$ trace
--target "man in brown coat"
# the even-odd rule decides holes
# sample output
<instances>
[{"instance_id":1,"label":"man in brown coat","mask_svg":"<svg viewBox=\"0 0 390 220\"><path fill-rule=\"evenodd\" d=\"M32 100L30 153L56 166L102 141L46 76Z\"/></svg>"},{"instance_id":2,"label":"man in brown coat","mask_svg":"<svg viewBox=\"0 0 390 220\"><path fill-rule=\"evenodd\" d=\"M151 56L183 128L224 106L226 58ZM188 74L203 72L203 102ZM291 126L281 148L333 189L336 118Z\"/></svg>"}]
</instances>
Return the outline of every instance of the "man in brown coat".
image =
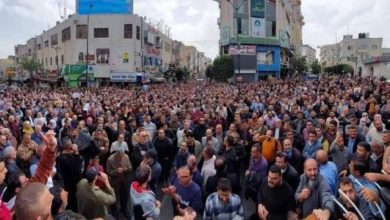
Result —
<instances>
[{"instance_id":1,"label":"man in brown coat","mask_svg":"<svg viewBox=\"0 0 390 220\"><path fill-rule=\"evenodd\" d=\"M125 154L123 148L115 150L117 151L109 157L107 163L107 173L110 179L110 182L114 189L117 199L115 208L114 213L117 212L122 211L125 216L130 216L129 211L129 205L128 200L129 202L130 175L132 168L128 155Z\"/></svg>"}]
</instances>

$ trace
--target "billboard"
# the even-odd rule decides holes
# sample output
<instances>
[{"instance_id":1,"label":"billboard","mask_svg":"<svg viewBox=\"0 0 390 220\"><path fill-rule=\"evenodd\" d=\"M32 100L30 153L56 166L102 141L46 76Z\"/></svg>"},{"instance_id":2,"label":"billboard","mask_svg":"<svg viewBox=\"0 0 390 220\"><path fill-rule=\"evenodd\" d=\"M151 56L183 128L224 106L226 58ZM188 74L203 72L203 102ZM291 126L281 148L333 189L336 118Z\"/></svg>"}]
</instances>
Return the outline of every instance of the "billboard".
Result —
<instances>
[{"instance_id":1,"label":"billboard","mask_svg":"<svg viewBox=\"0 0 390 220\"><path fill-rule=\"evenodd\" d=\"M81 15L96 14L133 14L133 0L77 0L76 7L77 14Z\"/></svg>"},{"instance_id":2,"label":"billboard","mask_svg":"<svg viewBox=\"0 0 390 220\"><path fill-rule=\"evenodd\" d=\"M224 26L220 28L220 43L222 46L225 45L229 44L230 38L230 31L229 26Z\"/></svg>"},{"instance_id":3,"label":"billboard","mask_svg":"<svg viewBox=\"0 0 390 220\"><path fill-rule=\"evenodd\" d=\"M252 55L252 56L256 55L256 45L240 45L238 48L237 45L230 45L229 50L229 54L234 55L239 55L237 54L244 55Z\"/></svg>"},{"instance_id":4,"label":"billboard","mask_svg":"<svg viewBox=\"0 0 390 220\"><path fill-rule=\"evenodd\" d=\"M252 37L257 38L265 38L266 36L266 20L263 18L256 18L252 17Z\"/></svg>"},{"instance_id":5,"label":"billboard","mask_svg":"<svg viewBox=\"0 0 390 220\"><path fill-rule=\"evenodd\" d=\"M265 5L264 0L251 0L251 17L253 17L264 18L265 10Z\"/></svg>"}]
</instances>

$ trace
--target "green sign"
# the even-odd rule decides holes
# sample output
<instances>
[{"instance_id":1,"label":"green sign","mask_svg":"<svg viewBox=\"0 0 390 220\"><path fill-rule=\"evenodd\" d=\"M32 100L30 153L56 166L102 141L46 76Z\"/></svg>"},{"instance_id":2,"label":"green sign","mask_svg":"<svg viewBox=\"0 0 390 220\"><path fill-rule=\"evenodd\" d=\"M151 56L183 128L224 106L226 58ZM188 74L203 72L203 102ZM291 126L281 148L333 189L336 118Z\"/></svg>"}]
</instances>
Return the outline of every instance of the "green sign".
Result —
<instances>
[{"instance_id":1,"label":"green sign","mask_svg":"<svg viewBox=\"0 0 390 220\"><path fill-rule=\"evenodd\" d=\"M83 82L90 81L88 82L94 81L94 67L93 65L89 65L88 72L88 80L84 79L86 78L86 65L84 64L77 64L73 65L67 65L64 69L65 76L64 77L68 87L75 87L79 86L81 82Z\"/></svg>"},{"instance_id":2,"label":"green sign","mask_svg":"<svg viewBox=\"0 0 390 220\"><path fill-rule=\"evenodd\" d=\"M279 36L280 46L286 48L287 48L289 44L286 31L282 29L281 28L279 32Z\"/></svg>"},{"instance_id":3,"label":"green sign","mask_svg":"<svg viewBox=\"0 0 390 220\"><path fill-rule=\"evenodd\" d=\"M265 12L265 5L264 0L251 0L251 17L253 17L264 18Z\"/></svg>"},{"instance_id":4,"label":"green sign","mask_svg":"<svg viewBox=\"0 0 390 220\"><path fill-rule=\"evenodd\" d=\"M271 45L278 46L280 45L279 40L280 39L268 37L269 38L258 38L241 36L239 38L239 42L242 44L248 44L265 45ZM230 41L231 44L236 44L237 42L236 38L234 37L232 37Z\"/></svg>"},{"instance_id":5,"label":"green sign","mask_svg":"<svg viewBox=\"0 0 390 220\"><path fill-rule=\"evenodd\" d=\"M221 26L220 33L220 41L221 45L225 45L229 44L230 32L229 26L223 26L222 28Z\"/></svg>"}]
</instances>

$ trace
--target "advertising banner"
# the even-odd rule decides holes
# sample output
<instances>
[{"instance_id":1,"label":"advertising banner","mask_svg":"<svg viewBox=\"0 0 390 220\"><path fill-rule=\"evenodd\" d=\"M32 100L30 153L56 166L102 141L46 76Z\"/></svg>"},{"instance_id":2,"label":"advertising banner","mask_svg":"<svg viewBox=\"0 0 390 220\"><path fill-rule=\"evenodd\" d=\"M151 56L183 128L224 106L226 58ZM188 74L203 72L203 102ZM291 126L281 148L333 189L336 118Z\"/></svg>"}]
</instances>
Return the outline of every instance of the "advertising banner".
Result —
<instances>
[{"instance_id":1,"label":"advertising banner","mask_svg":"<svg viewBox=\"0 0 390 220\"><path fill-rule=\"evenodd\" d=\"M77 14L81 15L96 14L133 14L133 0L81 0L77 0L76 4L77 10Z\"/></svg>"},{"instance_id":2,"label":"advertising banner","mask_svg":"<svg viewBox=\"0 0 390 220\"><path fill-rule=\"evenodd\" d=\"M252 37L259 38L265 38L266 36L266 22L264 18L256 18L252 17Z\"/></svg>"},{"instance_id":3,"label":"advertising banner","mask_svg":"<svg viewBox=\"0 0 390 220\"><path fill-rule=\"evenodd\" d=\"M265 4L264 0L251 0L251 17L253 17L264 18L265 12Z\"/></svg>"},{"instance_id":4,"label":"advertising banner","mask_svg":"<svg viewBox=\"0 0 390 220\"><path fill-rule=\"evenodd\" d=\"M229 26L225 26L220 29L220 42L222 46L224 45L228 45L230 40L230 31Z\"/></svg>"},{"instance_id":5,"label":"advertising banner","mask_svg":"<svg viewBox=\"0 0 390 220\"><path fill-rule=\"evenodd\" d=\"M229 54L234 55L239 55L237 54L244 55L256 55L256 45L240 45L238 48L237 45L231 45L229 48Z\"/></svg>"}]
</instances>

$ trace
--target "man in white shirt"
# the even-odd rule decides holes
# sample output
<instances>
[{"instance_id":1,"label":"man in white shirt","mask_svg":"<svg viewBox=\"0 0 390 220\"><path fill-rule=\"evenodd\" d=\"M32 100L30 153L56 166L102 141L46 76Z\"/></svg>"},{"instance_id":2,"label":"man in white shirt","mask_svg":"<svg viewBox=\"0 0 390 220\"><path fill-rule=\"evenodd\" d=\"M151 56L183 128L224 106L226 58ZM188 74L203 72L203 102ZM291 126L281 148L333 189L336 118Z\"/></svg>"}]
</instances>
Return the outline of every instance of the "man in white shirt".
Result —
<instances>
[{"instance_id":1,"label":"man in white shirt","mask_svg":"<svg viewBox=\"0 0 390 220\"><path fill-rule=\"evenodd\" d=\"M214 163L216 158L215 153L212 147L209 146L204 148L202 153L204 161L203 164L201 171L201 175L203 178L205 184L207 180L210 176L214 176L216 173L215 167Z\"/></svg>"}]
</instances>

